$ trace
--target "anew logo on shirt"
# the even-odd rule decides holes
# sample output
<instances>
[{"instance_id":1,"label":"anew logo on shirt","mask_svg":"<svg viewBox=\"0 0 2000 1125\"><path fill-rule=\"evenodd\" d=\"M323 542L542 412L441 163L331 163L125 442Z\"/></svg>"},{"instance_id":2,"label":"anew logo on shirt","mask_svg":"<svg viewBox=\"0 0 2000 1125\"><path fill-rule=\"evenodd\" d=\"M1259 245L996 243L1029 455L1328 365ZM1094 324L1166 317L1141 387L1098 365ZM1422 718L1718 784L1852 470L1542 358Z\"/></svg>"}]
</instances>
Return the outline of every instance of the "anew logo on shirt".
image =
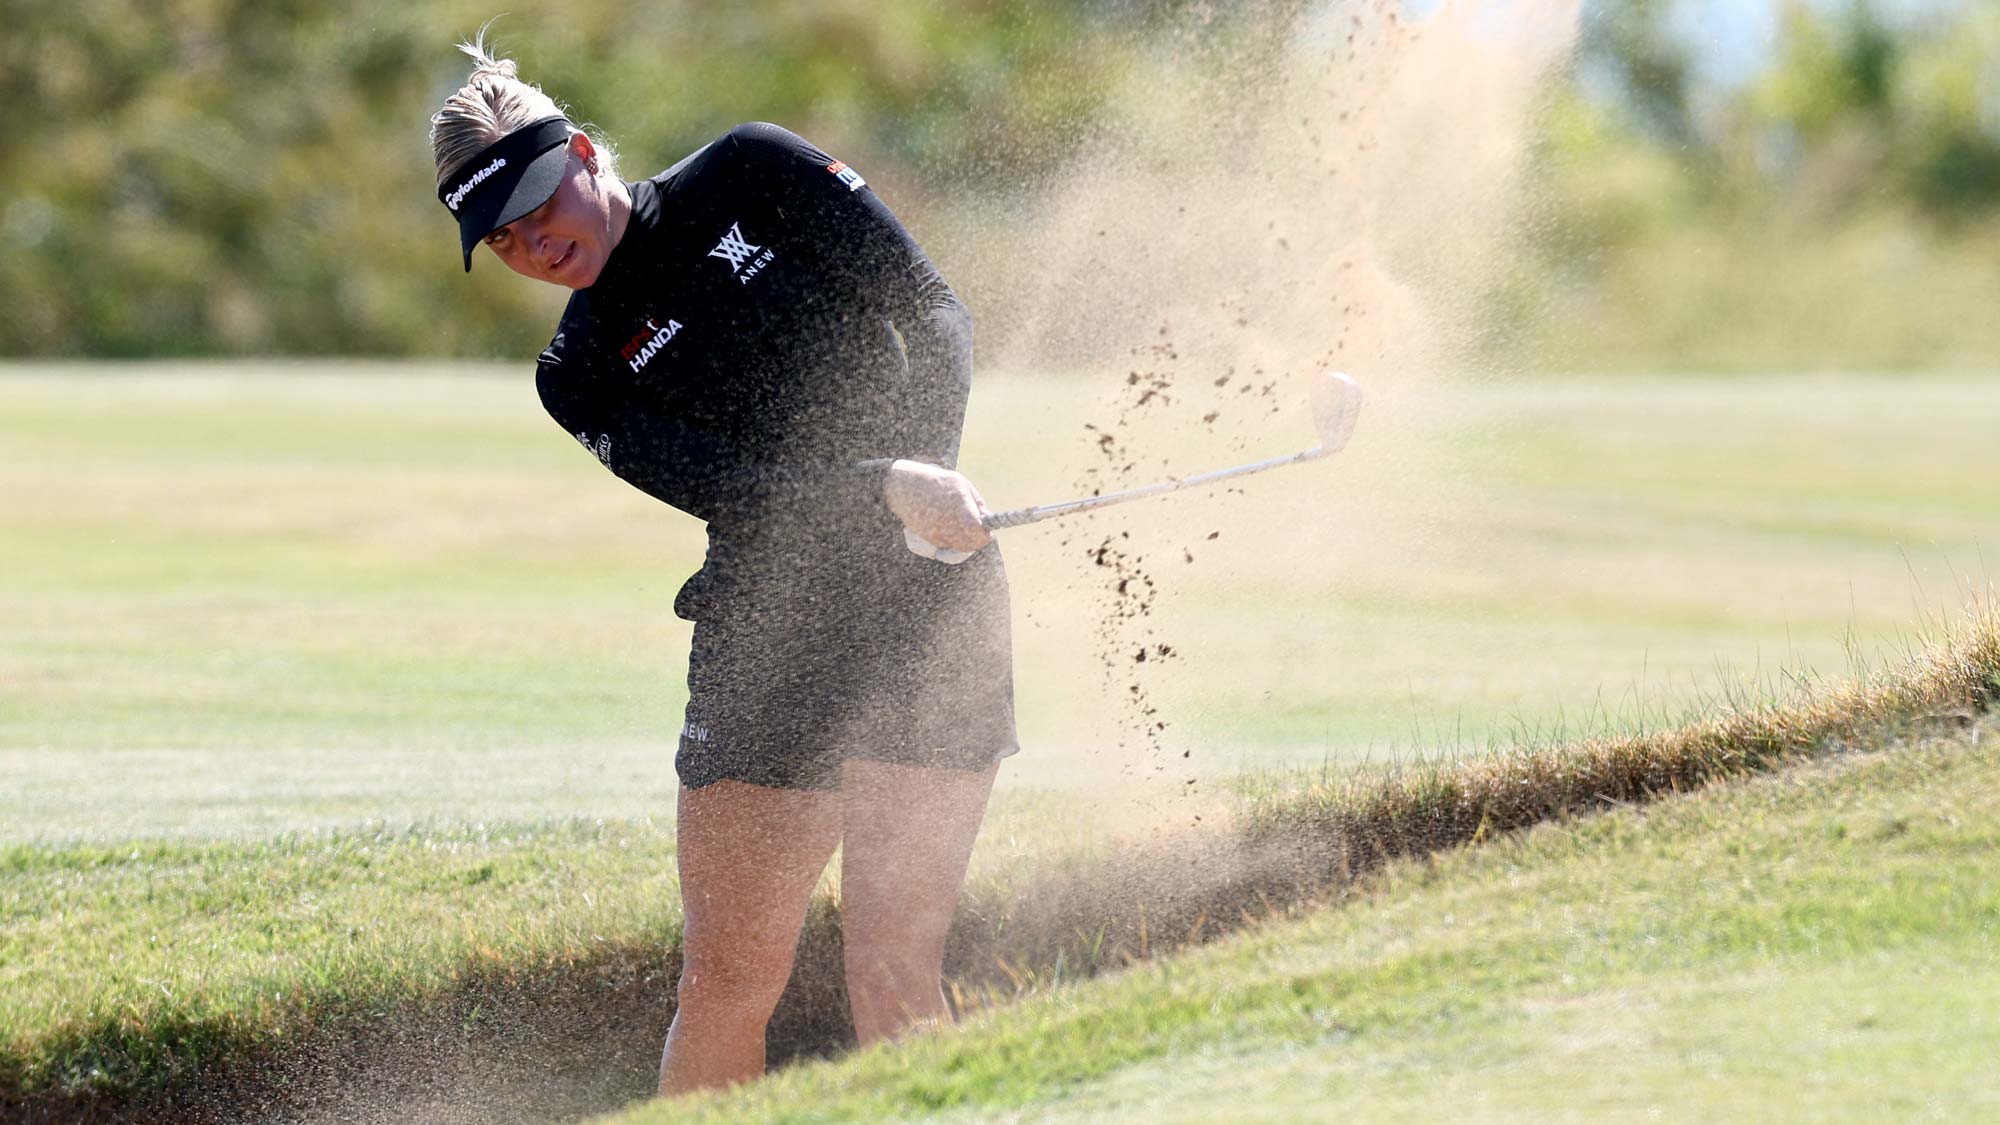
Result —
<instances>
[{"instance_id":1,"label":"anew logo on shirt","mask_svg":"<svg viewBox=\"0 0 2000 1125\"><path fill-rule=\"evenodd\" d=\"M621 349L621 355L634 373L640 372L660 350L685 327L679 322L670 318L662 326L649 316L644 323L644 328Z\"/></svg>"},{"instance_id":2,"label":"anew logo on shirt","mask_svg":"<svg viewBox=\"0 0 2000 1125\"><path fill-rule=\"evenodd\" d=\"M777 253L770 248L750 243L743 234L740 221L732 224L717 245L707 256L727 261L740 284L747 284L775 259Z\"/></svg>"}]
</instances>

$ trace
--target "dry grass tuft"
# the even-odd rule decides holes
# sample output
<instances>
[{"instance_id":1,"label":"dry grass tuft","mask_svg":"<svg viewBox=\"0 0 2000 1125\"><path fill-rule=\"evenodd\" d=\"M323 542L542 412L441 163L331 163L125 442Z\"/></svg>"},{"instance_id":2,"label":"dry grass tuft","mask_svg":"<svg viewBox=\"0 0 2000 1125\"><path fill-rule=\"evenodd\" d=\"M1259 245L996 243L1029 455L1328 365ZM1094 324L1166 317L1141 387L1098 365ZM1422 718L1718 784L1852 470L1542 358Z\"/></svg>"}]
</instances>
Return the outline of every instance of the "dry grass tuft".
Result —
<instances>
[{"instance_id":1,"label":"dry grass tuft","mask_svg":"<svg viewBox=\"0 0 2000 1125\"><path fill-rule=\"evenodd\" d=\"M1972 724L2000 698L2000 619L1982 609L1944 631L1943 639L1888 676L1821 687L1801 684L1790 699L1718 707L1710 717L1665 732L1591 740L1556 747L1520 750L1388 778L1356 777L1265 800L1253 811L1251 837L1264 841L1308 837L1341 855L1352 870L1362 870L1390 859L1425 854L1604 806L1637 803L1741 775L1772 770L1806 759Z\"/></svg>"}]
</instances>

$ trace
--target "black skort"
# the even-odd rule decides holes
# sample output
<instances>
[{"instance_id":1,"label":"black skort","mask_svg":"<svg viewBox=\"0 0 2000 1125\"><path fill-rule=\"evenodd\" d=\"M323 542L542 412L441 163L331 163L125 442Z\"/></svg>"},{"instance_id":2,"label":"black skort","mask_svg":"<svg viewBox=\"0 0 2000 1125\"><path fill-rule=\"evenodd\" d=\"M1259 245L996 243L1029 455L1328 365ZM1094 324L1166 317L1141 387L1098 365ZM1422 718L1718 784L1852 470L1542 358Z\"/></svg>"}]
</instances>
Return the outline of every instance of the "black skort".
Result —
<instances>
[{"instance_id":1,"label":"black skort","mask_svg":"<svg viewBox=\"0 0 2000 1125\"><path fill-rule=\"evenodd\" d=\"M1005 572L997 545L990 545L956 568L910 554L877 557L864 573L836 583L798 573L763 581L732 581L725 592L698 588L677 601L676 612L696 623L689 663L689 699L674 764L682 785L697 789L724 779L789 789L838 790L844 760L859 759L977 772L1018 751L1014 718L1009 610Z\"/></svg>"}]
</instances>

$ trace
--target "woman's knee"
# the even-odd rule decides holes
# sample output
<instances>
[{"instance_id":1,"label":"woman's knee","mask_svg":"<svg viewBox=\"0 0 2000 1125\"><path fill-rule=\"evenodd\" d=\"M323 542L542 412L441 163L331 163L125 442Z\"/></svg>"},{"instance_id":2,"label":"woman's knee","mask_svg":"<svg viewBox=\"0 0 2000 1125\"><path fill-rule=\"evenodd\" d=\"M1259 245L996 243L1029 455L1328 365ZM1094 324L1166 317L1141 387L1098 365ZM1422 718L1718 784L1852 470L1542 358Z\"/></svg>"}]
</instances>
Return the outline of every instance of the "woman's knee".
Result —
<instances>
[{"instance_id":1,"label":"woman's knee","mask_svg":"<svg viewBox=\"0 0 2000 1125\"><path fill-rule=\"evenodd\" d=\"M677 1006L701 1012L758 1014L767 1019L780 997L793 969L795 941L766 936L763 941L741 931L734 934L716 934L713 939L691 933L684 939L682 972L676 988Z\"/></svg>"},{"instance_id":2,"label":"woman's knee","mask_svg":"<svg viewBox=\"0 0 2000 1125\"><path fill-rule=\"evenodd\" d=\"M678 1011L695 1017L767 1021L774 1010L790 975L792 959L788 956L779 961L757 964L735 964L717 967L689 964L684 968L676 987L676 1006Z\"/></svg>"}]
</instances>

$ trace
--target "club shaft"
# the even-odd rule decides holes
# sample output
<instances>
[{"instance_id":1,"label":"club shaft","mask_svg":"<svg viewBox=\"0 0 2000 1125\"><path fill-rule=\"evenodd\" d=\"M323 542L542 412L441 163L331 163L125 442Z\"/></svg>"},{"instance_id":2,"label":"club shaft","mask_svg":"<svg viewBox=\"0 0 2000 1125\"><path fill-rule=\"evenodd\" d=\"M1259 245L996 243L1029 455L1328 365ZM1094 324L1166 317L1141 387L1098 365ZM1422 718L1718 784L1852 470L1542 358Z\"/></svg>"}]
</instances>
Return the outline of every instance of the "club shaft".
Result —
<instances>
[{"instance_id":1,"label":"club shaft","mask_svg":"<svg viewBox=\"0 0 2000 1125\"><path fill-rule=\"evenodd\" d=\"M1152 496L1166 494L1321 458L1331 452L1326 447L1317 447L1310 450L1257 462L1174 479L1143 487L1064 502L1018 509L989 515L981 521L989 530L1025 525Z\"/></svg>"}]
</instances>

